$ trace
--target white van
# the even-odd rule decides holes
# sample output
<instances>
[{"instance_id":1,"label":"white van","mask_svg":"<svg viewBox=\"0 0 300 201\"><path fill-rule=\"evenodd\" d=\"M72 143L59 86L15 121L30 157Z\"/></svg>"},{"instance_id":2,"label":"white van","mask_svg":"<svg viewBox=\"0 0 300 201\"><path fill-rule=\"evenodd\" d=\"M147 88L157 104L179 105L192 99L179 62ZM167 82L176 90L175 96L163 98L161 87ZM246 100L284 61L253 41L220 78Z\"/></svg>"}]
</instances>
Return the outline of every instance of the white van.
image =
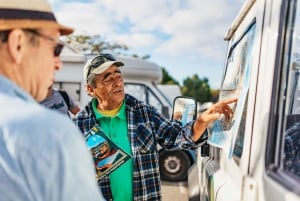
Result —
<instances>
[{"instance_id":1,"label":"white van","mask_svg":"<svg viewBox=\"0 0 300 201\"><path fill-rule=\"evenodd\" d=\"M173 100L168 99L168 94L162 92L157 85L162 80L162 71L161 67L154 63L141 59L125 56L115 55L116 59L123 62L125 66L120 68L124 79L126 93L128 93L145 102L154 106L167 118L171 118ZM65 49L61 56L63 63L63 68L56 73L54 87L60 89L66 90L71 97L83 108L91 98L87 94L85 90L85 84L83 78L83 68L87 60L90 56L78 53L74 53ZM187 179L187 172L190 167L196 160L194 151L183 150L175 151L167 151L159 148L161 177L163 180L172 181L182 181Z\"/></svg>"},{"instance_id":2,"label":"white van","mask_svg":"<svg viewBox=\"0 0 300 201\"><path fill-rule=\"evenodd\" d=\"M231 97L238 97L237 104L232 105L235 112L232 120L228 122L221 120L214 123L209 131L209 150L198 149L197 162L189 171L188 182L189 200L214 201L295 201L300 200L300 126L291 128L296 122L300 122L300 93L299 75L300 71L300 2L296 0L248 0L244 4L228 31L225 38L228 42L228 48L219 100Z\"/></svg>"},{"instance_id":3,"label":"white van","mask_svg":"<svg viewBox=\"0 0 300 201\"><path fill-rule=\"evenodd\" d=\"M119 69L122 71L125 83L125 90L133 95L137 98L153 105L157 108L168 118L170 118L172 107L172 100L169 100L155 85L160 82L162 78L162 70L157 64L140 59L135 58L131 57L121 56L115 56L117 60L124 62L125 66ZM65 89L76 102L83 108L91 98L85 91L85 84L83 78L83 67L90 56L78 53L77 54L69 51L64 51L61 56L63 62L63 66L62 70L58 71L55 78L55 87Z\"/></svg>"}]
</instances>

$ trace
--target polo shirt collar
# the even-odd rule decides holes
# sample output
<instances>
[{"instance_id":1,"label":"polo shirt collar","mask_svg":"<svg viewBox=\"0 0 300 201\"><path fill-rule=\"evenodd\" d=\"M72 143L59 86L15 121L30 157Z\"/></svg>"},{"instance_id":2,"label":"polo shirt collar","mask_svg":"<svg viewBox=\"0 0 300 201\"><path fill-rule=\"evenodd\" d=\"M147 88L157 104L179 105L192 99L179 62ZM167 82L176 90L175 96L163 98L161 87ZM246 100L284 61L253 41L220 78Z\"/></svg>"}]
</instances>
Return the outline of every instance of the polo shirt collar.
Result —
<instances>
[{"instance_id":1,"label":"polo shirt collar","mask_svg":"<svg viewBox=\"0 0 300 201\"><path fill-rule=\"evenodd\" d=\"M97 104L98 102L96 98L95 97L92 101L92 108L97 120L100 120L102 118L108 118L108 116L106 116L99 112L97 108ZM124 100L121 106L119 111L118 112L114 117L116 117L122 120L126 120L126 112L125 114L126 109L125 104L126 106L125 101L126 100Z\"/></svg>"}]
</instances>

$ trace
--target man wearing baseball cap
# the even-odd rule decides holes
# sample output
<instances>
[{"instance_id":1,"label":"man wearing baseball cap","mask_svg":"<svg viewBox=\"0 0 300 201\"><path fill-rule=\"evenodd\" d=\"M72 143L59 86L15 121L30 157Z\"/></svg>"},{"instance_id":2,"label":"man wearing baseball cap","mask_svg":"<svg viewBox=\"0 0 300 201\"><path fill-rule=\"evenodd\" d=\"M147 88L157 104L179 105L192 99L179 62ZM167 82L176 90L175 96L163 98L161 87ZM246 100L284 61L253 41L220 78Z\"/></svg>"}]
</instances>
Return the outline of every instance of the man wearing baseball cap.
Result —
<instances>
[{"instance_id":1,"label":"man wearing baseball cap","mask_svg":"<svg viewBox=\"0 0 300 201\"><path fill-rule=\"evenodd\" d=\"M53 83L55 71L61 69L61 61L59 56L64 44L59 40L59 36L73 33L72 29L58 23L48 2L44 0L0 0L0 109L1 113L0 118L0 200L19 200L26 201L41 200L45 201L104 200L98 189L92 162L92 158L80 133L72 121L63 115L42 106L37 103L45 98L49 87Z\"/></svg>"},{"instance_id":2,"label":"man wearing baseball cap","mask_svg":"<svg viewBox=\"0 0 300 201\"><path fill-rule=\"evenodd\" d=\"M121 201L136 201L161 200L161 183L159 170L157 144L166 149L195 149L205 142L206 138L203 134L209 123L218 119L222 113L228 118L233 112L228 104L236 101L236 99L226 100L215 104L205 112L200 115L197 120L189 122L183 127L178 121L171 121L163 116L152 106L138 100L129 94L125 94L123 78L122 79L121 69L126 67L123 62L116 60L111 54L101 54L88 60L84 68L83 73L86 84L87 93L93 97L86 107L75 116L74 120L84 135L87 135L89 130L96 125L100 126L105 134L115 143L128 154L133 157L109 175L98 181L104 197L108 200Z\"/></svg>"}]
</instances>

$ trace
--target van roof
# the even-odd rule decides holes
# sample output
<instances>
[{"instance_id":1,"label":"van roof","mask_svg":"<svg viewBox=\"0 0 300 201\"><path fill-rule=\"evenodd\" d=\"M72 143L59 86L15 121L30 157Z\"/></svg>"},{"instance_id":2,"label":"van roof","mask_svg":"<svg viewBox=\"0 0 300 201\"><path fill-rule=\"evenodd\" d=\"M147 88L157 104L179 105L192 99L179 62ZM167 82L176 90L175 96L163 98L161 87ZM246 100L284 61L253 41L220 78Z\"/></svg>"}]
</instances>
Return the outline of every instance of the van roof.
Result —
<instances>
[{"instance_id":1,"label":"van roof","mask_svg":"<svg viewBox=\"0 0 300 201\"><path fill-rule=\"evenodd\" d=\"M121 61L126 65L124 67L120 68L124 78L127 80L142 80L149 81L157 83L160 83L162 79L162 68L158 65L155 63L142 59L129 56L118 55L114 55L115 59ZM82 53L76 53L71 51L66 48L65 47L61 55L61 58L65 65L68 63L71 65L75 63L82 65L82 69L83 68L87 60L96 55L85 55Z\"/></svg>"},{"instance_id":2,"label":"van roof","mask_svg":"<svg viewBox=\"0 0 300 201\"><path fill-rule=\"evenodd\" d=\"M230 40L233 34L242 21L243 20L250 9L255 2L257 0L247 0L243 5L238 14L231 25L229 29L226 33L224 37L224 40Z\"/></svg>"},{"instance_id":3,"label":"van roof","mask_svg":"<svg viewBox=\"0 0 300 201\"><path fill-rule=\"evenodd\" d=\"M123 75L125 77L128 79L149 80L153 81L157 83L161 82L162 78L162 71L161 67L154 63L143 59L135 58L127 56L122 56L119 55L115 56L117 60L122 61L125 65L124 67L120 68Z\"/></svg>"}]
</instances>

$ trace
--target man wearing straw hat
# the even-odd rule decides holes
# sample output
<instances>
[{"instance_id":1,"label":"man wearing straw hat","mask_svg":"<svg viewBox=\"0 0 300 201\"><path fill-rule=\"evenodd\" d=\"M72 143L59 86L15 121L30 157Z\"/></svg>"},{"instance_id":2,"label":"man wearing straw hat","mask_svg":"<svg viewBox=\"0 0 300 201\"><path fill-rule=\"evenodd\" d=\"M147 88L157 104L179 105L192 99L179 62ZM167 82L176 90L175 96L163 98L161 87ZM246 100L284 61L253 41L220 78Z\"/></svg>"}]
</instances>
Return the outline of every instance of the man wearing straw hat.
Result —
<instances>
[{"instance_id":1,"label":"man wearing straw hat","mask_svg":"<svg viewBox=\"0 0 300 201\"><path fill-rule=\"evenodd\" d=\"M63 115L45 108L37 103L46 97L48 87L52 85L55 71L60 69L62 64L59 55L63 47L63 43L59 41L59 36L70 34L73 30L58 23L47 1L41 0L0 0L0 129L0 200L27 201L39 200L48 201L62 200L71 201L104 200L97 186L91 156L80 133L70 119Z\"/></svg>"}]
</instances>

